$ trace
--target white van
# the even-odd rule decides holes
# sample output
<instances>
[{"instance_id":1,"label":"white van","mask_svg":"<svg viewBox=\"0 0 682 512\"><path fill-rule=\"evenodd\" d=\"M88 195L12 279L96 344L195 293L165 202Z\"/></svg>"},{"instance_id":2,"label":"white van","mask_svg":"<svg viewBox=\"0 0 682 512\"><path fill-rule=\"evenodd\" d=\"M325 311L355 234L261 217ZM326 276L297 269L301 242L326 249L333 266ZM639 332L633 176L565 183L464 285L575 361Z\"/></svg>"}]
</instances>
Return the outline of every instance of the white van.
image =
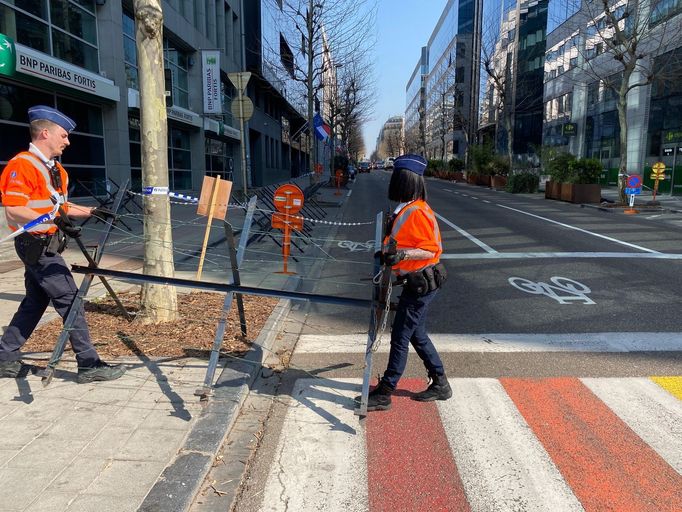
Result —
<instances>
[{"instance_id":1,"label":"white van","mask_svg":"<svg viewBox=\"0 0 682 512\"><path fill-rule=\"evenodd\" d=\"M386 168L384 169L393 169L394 167L394 158L392 157L388 157L385 161L384 167Z\"/></svg>"}]
</instances>

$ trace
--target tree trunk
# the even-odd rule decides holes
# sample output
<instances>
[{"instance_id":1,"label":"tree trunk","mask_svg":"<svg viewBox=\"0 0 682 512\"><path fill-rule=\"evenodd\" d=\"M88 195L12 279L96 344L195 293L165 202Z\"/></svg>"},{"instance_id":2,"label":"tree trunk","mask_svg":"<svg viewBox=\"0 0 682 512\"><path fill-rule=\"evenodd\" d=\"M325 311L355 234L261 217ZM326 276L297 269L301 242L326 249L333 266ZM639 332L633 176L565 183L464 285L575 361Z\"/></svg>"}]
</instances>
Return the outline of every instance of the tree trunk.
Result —
<instances>
[{"instance_id":1,"label":"tree trunk","mask_svg":"<svg viewBox=\"0 0 682 512\"><path fill-rule=\"evenodd\" d=\"M309 171L313 177L317 158L317 145L314 124L314 85L313 81L315 49L314 46L314 32L315 28L313 24L315 7L313 0L309 0L307 21L307 75L308 115L309 147ZM331 157L332 176L334 171L334 153Z\"/></svg>"},{"instance_id":2,"label":"tree trunk","mask_svg":"<svg viewBox=\"0 0 682 512\"><path fill-rule=\"evenodd\" d=\"M140 96L142 169L142 186L168 187L167 136L167 118L165 102L164 66L162 41L163 17L160 0L134 0ZM174 276L173 248L168 195L149 195L144 197L144 256L143 273L147 274L170 277ZM138 320L144 323L159 323L174 320L177 316L177 296L174 286L144 284L141 293L141 309Z\"/></svg>"},{"instance_id":3,"label":"tree trunk","mask_svg":"<svg viewBox=\"0 0 682 512\"><path fill-rule=\"evenodd\" d=\"M507 136L507 150L510 167L510 172L513 164L513 139L512 118L511 113L508 109L504 114L505 122L505 128Z\"/></svg>"},{"instance_id":4,"label":"tree trunk","mask_svg":"<svg viewBox=\"0 0 682 512\"><path fill-rule=\"evenodd\" d=\"M627 138L628 134L627 115L627 98L629 81L631 74L626 67L624 71L622 81L618 91L618 98L617 107L620 131L619 138L620 143L619 154L618 190L619 202L625 204L627 200L625 192L627 175Z\"/></svg>"}]
</instances>

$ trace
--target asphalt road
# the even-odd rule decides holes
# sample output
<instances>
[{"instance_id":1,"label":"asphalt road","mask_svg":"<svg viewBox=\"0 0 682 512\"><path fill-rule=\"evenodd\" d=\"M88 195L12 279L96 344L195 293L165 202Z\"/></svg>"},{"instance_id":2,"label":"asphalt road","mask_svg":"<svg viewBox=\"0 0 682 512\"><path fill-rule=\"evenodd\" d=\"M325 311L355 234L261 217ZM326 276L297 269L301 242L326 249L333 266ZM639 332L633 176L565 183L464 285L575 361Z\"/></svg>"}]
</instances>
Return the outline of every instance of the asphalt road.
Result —
<instances>
[{"instance_id":1,"label":"asphalt road","mask_svg":"<svg viewBox=\"0 0 682 512\"><path fill-rule=\"evenodd\" d=\"M647 379L653 375L682 375L682 351L662 349L667 342L678 348L682 324L679 295L682 272L682 229L673 224L545 200L541 196L513 195L472 186L428 180L428 201L439 218L449 279L431 310L428 329L441 353L449 377L461 388L453 399L438 406L446 432L472 420L471 432L461 432L450 441L473 510L491 510L500 488L496 480L486 487L476 465L486 458L479 453L464 465L469 452L463 434L478 442L478 430L499 413L518 386L527 386L526 378L548 379L543 383L564 393L590 385L594 391L612 385L621 390L644 386L657 397L658 390ZM234 510L365 510L373 498L372 453L352 455L364 433L369 448L373 423L358 427L349 399L359 388L370 312L356 308L310 304L292 311L277 352L293 351L290 370L283 373L276 393L270 376L260 381L243 409L244 425L261 425L257 433L235 427L242 435L229 440L223 453L227 466L232 452L258 438ZM358 176L345 200L343 221L362 225L341 225L326 238L318 240L326 253L315 274L302 281L304 291L362 298L370 298L375 214L393 207L385 197L390 173L380 171ZM490 452L493 467L501 466L518 456L532 460L533 456L517 447L506 453L506 445L528 427L523 424L493 429L492 436L509 427L515 434ZM520 482L509 486L511 501L529 491L527 499L534 503L559 496L559 491ZM642 425L661 425L680 414L679 403L672 400L657 419L636 420ZM471 409L452 415L443 408L471 403L494 409L481 411L480 423ZM404 379L424 378L424 368L412 352ZM604 499L624 495L619 483L636 477L617 474ZM374 375L385 367L388 333L374 359ZM552 406L547 400L539 403L549 416L558 407L603 407L602 402ZM500 379L509 393L497 406L491 396ZM399 416L382 416L381 433L411 409L400 409ZM579 510L571 491L562 490L567 501L557 509ZM389 451L409 449L398 436ZM571 450L582 450L581 439L569 439ZM667 482L674 488L679 480L679 468ZM531 425L533 406L523 415ZM265 407L264 395L278 396ZM573 482L561 471L574 491L580 478ZM604 421L608 411L597 413L597 421ZM560 455L551 455L561 470ZM509 417L516 418L517 410L512 407ZM538 428L551 420L540 418ZM352 469L342 468L344 457ZM370 482L368 499L365 478ZM650 394L641 403L651 403Z\"/></svg>"}]
</instances>

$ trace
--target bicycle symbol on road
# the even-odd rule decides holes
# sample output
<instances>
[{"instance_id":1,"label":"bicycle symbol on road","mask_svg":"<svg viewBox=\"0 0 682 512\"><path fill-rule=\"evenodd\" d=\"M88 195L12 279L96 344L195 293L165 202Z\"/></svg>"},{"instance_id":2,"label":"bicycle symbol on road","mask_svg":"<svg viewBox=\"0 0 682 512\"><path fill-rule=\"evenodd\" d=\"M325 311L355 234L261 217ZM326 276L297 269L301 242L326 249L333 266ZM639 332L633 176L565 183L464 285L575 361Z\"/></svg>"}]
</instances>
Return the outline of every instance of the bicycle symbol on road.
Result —
<instances>
[{"instance_id":1,"label":"bicycle symbol on road","mask_svg":"<svg viewBox=\"0 0 682 512\"><path fill-rule=\"evenodd\" d=\"M577 281L563 277L555 276L550 278L551 284L543 282L534 282L524 278L518 277L512 277L508 279L509 283L516 288L527 293L538 295L546 295L551 298L556 300L560 304L567 304L576 302L588 305L597 304L586 295L592 292L589 287ZM560 295L561 291L564 295Z\"/></svg>"},{"instance_id":2,"label":"bicycle symbol on road","mask_svg":"<svg viewBox=\"0 0 682 512\"><path fill-rule=\"evenodd\" d=\"M374 241L370 240L366 242L356 242L348 240L338 241L338 247L343 249L347 249L351 252L370 251L374 248Z\"/></svg>"}]
</instances>

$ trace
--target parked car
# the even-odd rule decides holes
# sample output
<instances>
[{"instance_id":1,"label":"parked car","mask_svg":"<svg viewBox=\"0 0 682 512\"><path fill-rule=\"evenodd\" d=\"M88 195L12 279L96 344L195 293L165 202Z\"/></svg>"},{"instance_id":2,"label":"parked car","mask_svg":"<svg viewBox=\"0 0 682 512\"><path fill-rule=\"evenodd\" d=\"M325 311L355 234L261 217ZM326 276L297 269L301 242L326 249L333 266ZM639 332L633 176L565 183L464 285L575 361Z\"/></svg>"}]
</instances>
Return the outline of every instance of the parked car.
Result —
<instances>
[{"instance_id":1,"label":"parked car","mask_svg":"<svg viewBox=\"0 0 682 512\"><path fill-rule=\"evenodd\" d=\"M393 169L394 167L394 158L390 157L386 159L385 164L385 169Z\"/></svg>"},{"instance_id":2,"label":"parked car","mask_svg":"<svg viewBox=\"0 0 682 512\"><path fill-rule=\"evenodd\" d=\"M370 171L370 166L369 162L360 162L359 165L359 173L369 173Z\"/></svg>"},{"instance_id":3,"label":"parked car","mask_svg":"<svg viewBox=\"0 0 682 512\"><path fill-rule=\"evenodd\" d=\"M377 169L384 169L384 162L385 161L381 160L377 162Z\"/></svg>"}]
</instances>

